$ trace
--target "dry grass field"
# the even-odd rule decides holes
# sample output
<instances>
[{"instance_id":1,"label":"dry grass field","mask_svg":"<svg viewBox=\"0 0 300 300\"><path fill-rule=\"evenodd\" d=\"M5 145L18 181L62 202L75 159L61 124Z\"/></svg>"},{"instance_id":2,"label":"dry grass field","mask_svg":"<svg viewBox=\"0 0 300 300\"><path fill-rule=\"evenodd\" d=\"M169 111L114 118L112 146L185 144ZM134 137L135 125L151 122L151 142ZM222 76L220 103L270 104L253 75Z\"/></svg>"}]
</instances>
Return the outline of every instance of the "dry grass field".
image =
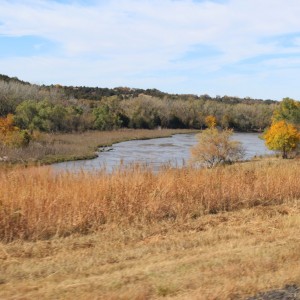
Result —
<instances>
[{"instance_id":1,"label":"dry grass field","mask_svg":"<svg viewBox=\"0 0 300 300\"><path fill-rule=\"evenodd\" d=\"M271 160L243 163L207 170L189 168L181 170L166 168L157 173L135 166L108 174L104 173L54 174L50 167L30 168L20 168L0 171L0 277L0 299L156 299L160 298L185 299L243 299L260 291L282 287L286 284L300 284L300 160L284 160Z\"/></svg>"}]
</instances>

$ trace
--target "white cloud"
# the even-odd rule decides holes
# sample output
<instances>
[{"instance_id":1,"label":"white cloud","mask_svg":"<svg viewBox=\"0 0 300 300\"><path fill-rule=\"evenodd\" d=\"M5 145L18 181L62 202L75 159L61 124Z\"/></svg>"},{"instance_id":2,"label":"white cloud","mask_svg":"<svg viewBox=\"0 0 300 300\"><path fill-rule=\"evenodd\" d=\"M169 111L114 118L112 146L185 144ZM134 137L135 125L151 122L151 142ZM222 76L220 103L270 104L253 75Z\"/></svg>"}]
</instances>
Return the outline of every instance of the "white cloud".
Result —
<instances>
[{"instance_id":1,"label":"white cloud","mask_svg":"<svg viewBox=\"0 0 300 300\"><path fill-rule=\"evenodd\" d=\"M94 1L88 6L72 1L65 3L52 1L30 0L16 0L12 1L0 0L0 34L13 36L36 35L53 41L60 46L60 52L55 56L11 59L12 65L8 64L8 60L0 60L0 70L15 70L32 78L36 76L48 82L55 77L63 83L75 84L74 73L81 74L90 80L91 85L102 78L116 86L120 82L131 81L134 87L134 76L144 76L144 81L155 83L153 79L149 79L148 73L174 71L174 76L165 79L170 87L170 78L174 78L174 88L178 83L178 79L189 78L188 72L199 69L201 74L219 72L227 66L252 57L282 53L300 53L299 38L295 40L295 47L287 48L275 42L263 42L264 38L291 33L300 32L300 2L296 0L231 0L219 2L205 1L197 2L190 0L120 0ZM181 59L194 45L210 45L221 53L213 56L195 57L188 61ZM32 64L31 71L21 72L16 63L17 61L22 66ZM279 63L270 60L265 67L271 68ZM144 82L142 78L137 77L136 83ZM158 74L158 83L162 80ZM290 67L289 58L286 63ZM178 77L179 71L183 74Z\"/></svg>"}]
</instances>

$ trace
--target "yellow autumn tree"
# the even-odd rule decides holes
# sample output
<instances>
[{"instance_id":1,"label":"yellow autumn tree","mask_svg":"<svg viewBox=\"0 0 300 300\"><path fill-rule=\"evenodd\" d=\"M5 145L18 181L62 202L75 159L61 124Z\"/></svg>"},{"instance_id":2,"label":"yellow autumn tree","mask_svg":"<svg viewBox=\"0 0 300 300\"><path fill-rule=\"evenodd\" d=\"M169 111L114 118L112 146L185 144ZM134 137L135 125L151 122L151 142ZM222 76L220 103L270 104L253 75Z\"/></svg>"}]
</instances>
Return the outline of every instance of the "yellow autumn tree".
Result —
<instances>
[{"instance_id":1,"label":"yellow autumn tree","mask_svg":"<svg viewBox=\"0 0 300 300\"><path fill-rule=\"evenodd\" d=\"M211 115L209 115L205 117L205 123L208 128L212 128L216 127L217 123L216 117Z\"/></svg>"},{"instance_id":2,"label":"yellow autumn tree","mask_svg":"<svg viewBox=\"0 0 300 300\"><path fill-rule=\"evenodd\" d=\"M270 150L281 151L282 155L284 159L288 158L288 153L293 150L295 150L300 142L300 132L295 125L288 123L282 119L281 121L275 122L272 125L265 133L263 136L266 145Z\"/></svg>"}]
</instances>

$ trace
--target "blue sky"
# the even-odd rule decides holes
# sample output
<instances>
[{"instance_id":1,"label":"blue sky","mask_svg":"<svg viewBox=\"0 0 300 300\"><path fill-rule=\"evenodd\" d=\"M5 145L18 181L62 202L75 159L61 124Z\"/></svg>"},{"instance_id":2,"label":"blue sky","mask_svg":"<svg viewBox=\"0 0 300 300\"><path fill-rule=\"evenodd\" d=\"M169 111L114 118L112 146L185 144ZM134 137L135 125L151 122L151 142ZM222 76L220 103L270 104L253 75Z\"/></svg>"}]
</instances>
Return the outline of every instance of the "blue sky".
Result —
<instances>
[{"instance_id":1,"label":"blue sky","mask_svg":"<svg viewBox=\"0 0 300 300\"><path fill-rule=\"evenodd\" d=\"M108 87L126 86L141 88L157 88L166 92L237 96L279 100L286 96L300 100L300 0L117 0L58 0L54 1L30 0L0 0L0 73L38 84L54 84Z\"/></svg>"}]
</instances>

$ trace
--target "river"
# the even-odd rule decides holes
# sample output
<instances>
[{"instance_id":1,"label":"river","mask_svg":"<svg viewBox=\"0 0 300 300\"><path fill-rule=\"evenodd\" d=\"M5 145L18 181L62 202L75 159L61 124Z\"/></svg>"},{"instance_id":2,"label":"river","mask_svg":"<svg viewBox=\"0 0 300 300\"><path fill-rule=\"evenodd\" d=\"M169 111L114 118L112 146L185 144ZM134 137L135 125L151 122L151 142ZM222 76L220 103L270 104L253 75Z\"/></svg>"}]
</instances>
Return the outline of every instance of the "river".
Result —
<instances>
[{"instance_id":1,"label":"river","mask_svg":"<svg viewBox=\"0 0 300 300\"><path fill-rule=\"evenodd\" d=\"M76 172L81 170L88 171L95 171L105 167L107 171L111 171L115 168L119 167L121 163L125 165L134 163L138 163L150 165L154 169L158 169L161 165L169 164L172 166L181 167L189 162L190 156L190 148L198 142L195 134L177 134L170 137L145 140L134 140L115 144L110 148L103 152L99 152L99 156L95 159L87 160L66 162L54 164L53 167L58 171L66 170L67 171ZM258 134L254 133L234 133L233 139L241 142L246 151L245 159L250 159L255 156L271 154L274 152L269 151L264 144L264 141L260 139Z\"/></svg>"}]
</instances>

